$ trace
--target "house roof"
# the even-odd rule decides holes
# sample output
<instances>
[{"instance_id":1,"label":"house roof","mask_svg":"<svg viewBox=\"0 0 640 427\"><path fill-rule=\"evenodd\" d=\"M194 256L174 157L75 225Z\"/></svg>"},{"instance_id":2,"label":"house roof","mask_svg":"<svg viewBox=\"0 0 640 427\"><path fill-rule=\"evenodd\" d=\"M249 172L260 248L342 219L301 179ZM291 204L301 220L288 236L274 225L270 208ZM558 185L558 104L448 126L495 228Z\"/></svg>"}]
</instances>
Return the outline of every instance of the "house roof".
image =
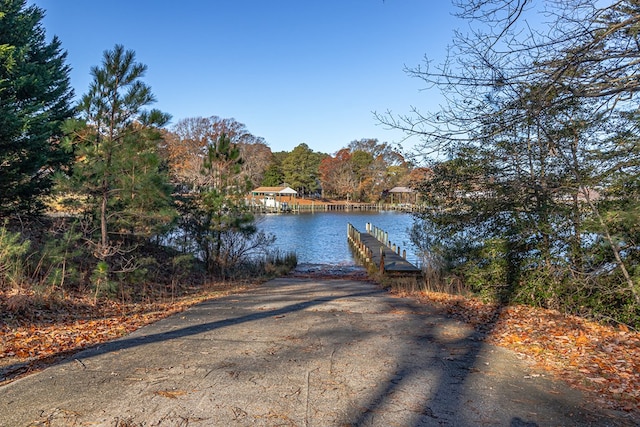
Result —
<instances>
[{"instance_id":1,"label":"house roof","mask_svg":"<svg viewBox=\"0 0 640 427\"><path fill-rule=\"evenodd\" d=\"M297 191L296 191L289 187L281 187L283 186L277 187L269 187L263 186L257 188L252 191L252 193L277 194L293 194L297 195Z\"/></svg>"},{"instance_id":2,"label":"house roof","mask_svg":"<svg viewBox=\"0 0 640 427\"><path fill-rule=\"evenodd\" d=\"M395 187L389 190L390 193L412 193L415 191L407 187Z\"/></svg>"}]
</instances>

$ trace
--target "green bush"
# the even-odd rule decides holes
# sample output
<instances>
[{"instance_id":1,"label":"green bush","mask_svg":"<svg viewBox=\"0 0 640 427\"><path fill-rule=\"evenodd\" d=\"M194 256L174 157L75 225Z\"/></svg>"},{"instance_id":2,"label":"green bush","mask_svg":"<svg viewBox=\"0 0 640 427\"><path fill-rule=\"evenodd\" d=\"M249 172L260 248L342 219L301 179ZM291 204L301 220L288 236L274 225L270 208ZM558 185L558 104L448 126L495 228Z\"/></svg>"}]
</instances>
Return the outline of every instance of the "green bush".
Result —
<instances>
[{"instance_id":1,"label":"green bush","mask_svg":"<svg viewBox=\"0 0 640 427\"><path fill-rule=\"evenodd\" d=\"M110 280L109 273L109 266L107 262L103 261L99 261L96 265L91 276L91 281L94 291L94 301L98 299L98 297L105 296L112 297L116 295L117 291L117 283Z\"/></svg>"},{"instance_id":2,"label":"green bush","mask_svg":"<svg viewBox=\"0 0 640 427\"><path fill-rule=\"evenodd\" d=\"M567 294L571 292L567 286L573 286L562 273L558 270L540 266L536 267L524 268L520 273L521 275L519 283L515 286L511 302L520 304L561 310L568 303Z\"/></svg>"},{"instance_id":3,"label":"green bush","mask_svg":"<svg viewBox=\"0 0 640 427\"><path fill-rule=\"evenodd\" d=\"M509 270L513 268L509 264L508 245L505 239L490 239L474 251L468 254L468 260L456 269L456 272L463 277L463 280L469 289L475 294L488 301L494 301L502 299L509 281Z\"/></svg>"},{"instance_id":4,"label":"green bush","mask_svg":"<svg viewBox=\"0 0 640 427\"><path fill-rule=\"evenodd\" d=\"M80 245L82 237L81 233L77 232L74 225L73 225L60 234L47 235L39 256L31 257L39 261L31 267L33 272L32 277L34 278L36 290L41 292L51 292L55 289L64 289L80 285L81 275L79 265L79 259L84 253Z\"/></svg>"},{"instance_id":5,"label":"green bush","mask_svg":"<svg viewBox=\"0 0 640 427\"><path fill-rule=\"evenodd\" d=\"M25 260L28 254L30 246L30 241L23 239L20 233L10 231L4 226L0 228L0 286L4 287L11 286L19 286L23 284L27 281L25 276L26 272Z\"/></svg>"}]
</instances>

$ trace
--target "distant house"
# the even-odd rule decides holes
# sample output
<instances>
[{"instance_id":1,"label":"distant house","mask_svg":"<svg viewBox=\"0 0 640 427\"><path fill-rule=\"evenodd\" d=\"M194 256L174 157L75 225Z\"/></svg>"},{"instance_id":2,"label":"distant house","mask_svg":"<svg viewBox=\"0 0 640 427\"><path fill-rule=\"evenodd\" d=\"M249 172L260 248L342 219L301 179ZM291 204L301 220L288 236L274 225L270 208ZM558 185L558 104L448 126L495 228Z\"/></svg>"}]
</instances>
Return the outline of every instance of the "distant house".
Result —
<instances>
[{"instance_id":1,"label":"distant house","mask_svg":"<svg viewBox=\"0 0 640 427\"><path fill-rule=\"evenodd\" d=\"M262 205L269 208L286 209L292 204L297 196L297 191L287 186L281 186L279 187L259 187L253 190L252 191L250 197L252 203Z\"/></svg>"},{"instance_id":2,"label":"distant house","mask_svg":"<svg viewBox=\"0 0 640 427\"><path fill-rule=\"evenodd\" d=\"M399 186L393 188L388 191L391 199L390 202L393 203L401 203L412 204L417 203L418 193L411 189L412 188Z\"/></svg>"},{"instance_id":3,"label":"distant house","mask_svg":"<svg viewBox=\"0 0 640 427\"><path fill-rule=\"evenodd\" d=\"M556 200L566 202L573 202L575 196L578 203L583 203L596 202L602 198L601 194L598 190L591 188L583 187L579 187L577 193L569 193L569 192L556 196Z\"/></svg>"}]
</instances>

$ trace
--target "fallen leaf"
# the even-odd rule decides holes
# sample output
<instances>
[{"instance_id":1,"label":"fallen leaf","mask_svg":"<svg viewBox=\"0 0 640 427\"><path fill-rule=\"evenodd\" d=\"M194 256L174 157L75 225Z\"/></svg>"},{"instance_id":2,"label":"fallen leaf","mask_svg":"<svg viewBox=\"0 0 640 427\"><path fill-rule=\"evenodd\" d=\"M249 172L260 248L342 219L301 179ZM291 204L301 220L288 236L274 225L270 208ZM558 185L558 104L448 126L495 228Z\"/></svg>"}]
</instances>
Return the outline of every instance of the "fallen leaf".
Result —
<instances>
[{"instance_id":1,"label":"fallen leaf","mask_svg":"<svg viewBox=\"0 0 640 427\"><path fill-rule=\"evenodd\" d=\"M158 391L154 392L154 394L168 398L175 399L176 399L180 396L186 395L187 393L186 391L180 390L177 390L173 391Z\"/></svg>"}]
</instances>

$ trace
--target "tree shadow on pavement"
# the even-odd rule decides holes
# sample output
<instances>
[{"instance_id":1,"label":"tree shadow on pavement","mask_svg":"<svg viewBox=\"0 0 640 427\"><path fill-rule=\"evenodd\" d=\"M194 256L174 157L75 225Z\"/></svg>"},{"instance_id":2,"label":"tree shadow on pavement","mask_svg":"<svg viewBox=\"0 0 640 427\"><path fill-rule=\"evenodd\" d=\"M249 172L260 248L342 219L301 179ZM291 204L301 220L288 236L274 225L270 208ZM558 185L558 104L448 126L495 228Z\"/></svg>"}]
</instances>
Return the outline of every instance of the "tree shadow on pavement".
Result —
<instances>
[{"instance_id":1,"label":"tree shadow on pavement","mask_svg":"<svg viewBox=\"0 0 640 427\"><path fill-rule=\"evenodd\" d=\"M508 304L510 295L507 290L502 296L502 304L497 307L489 323L478 329L468 329L465 334L446 334L447 322L456 323L453 319L444 317L440 323L424 323L424 329L407 332L407 345L398 353L397 368L364 406L365 410L353 420L346 420L345 425L358 426L377 426L388 425L391 420L388 414L393 411L399 395L409 393L421 397L408 410L412 413L403 417L401 426L453 426L508 425L515 427L528 427L550 425L579 426L628 426L635 425L633 421L613 412L591 406L586 396L562 383L555 382L540 375L514 377L511 367L520 361L515 354L484 343L484 339L493 329L503 310ZM408 298L396 298L397 311L409 313L418 313L426 307ZM424 370L432 370L435 374L425 379ZM428 342L435 353L426 351ZM422 363L417 362L422 357Z\"/></svg>"},{"instance_id":2,"label":"tree shadow on pavement","mask_svg":"<svg viewBox=\"0 0 640 427\"><path fill-rule=\"evenodd\" d=\"M183 348L189 345L179 339L267 319L273 321L260 331L257 324L240 331L246 335L237 339L249 345L256 334L273 334L263 337L261 352L267 346L279 347L253 357L247 357L242 348L217 360L234 364L234 370L269 371L278 368L283 369L288 379L295 367L286 365L297 359L297 369L307 377L300 382L306 389L306 412L297 425L386 426L390 425L417 426L443 425L448 426L503 425L519 426L552 425L626 425L596 412L595 408L585 409L575 395L564 395L565 389L549 390L549 383L538 378L525 381L511 372L511 366L519 361L512 355L483 343L484 334L438 313L429 305L393 296L371 283L350 281L314 281L310 279L288 279L265 284L258 295L252 292L210 301L193 307L181 315L167 318L130 336L87 349L76 355L80 363L94 357L151 344L176 340L175 346ZM226 369L204 361L208 372ZM279 319L296 323L290 330L279 323ZM223 391L243 393L242 383L237 383L237 389ZM318 419L314 418L310 407L317 407ZM220 320L206 321L213 312ZM171 347L154 349L166 353ZM273 391L283 384L269 385ZM283 292L279 286L291 286ZM297 410L305 411L302 402Z\"/></svg>"}]
</instances>

